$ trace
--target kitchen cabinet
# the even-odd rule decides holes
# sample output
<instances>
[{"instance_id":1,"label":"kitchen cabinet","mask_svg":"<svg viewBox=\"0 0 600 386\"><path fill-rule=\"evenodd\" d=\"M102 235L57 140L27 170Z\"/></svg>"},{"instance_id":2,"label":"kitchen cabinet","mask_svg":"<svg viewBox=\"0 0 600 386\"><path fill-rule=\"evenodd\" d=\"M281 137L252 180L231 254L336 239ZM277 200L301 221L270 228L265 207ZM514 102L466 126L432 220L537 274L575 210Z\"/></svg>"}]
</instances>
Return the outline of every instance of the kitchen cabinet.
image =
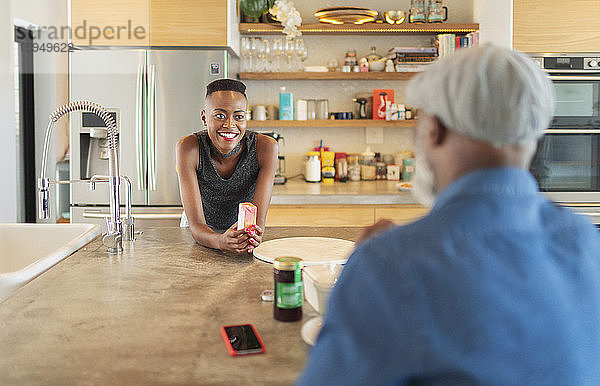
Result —
<instances>
[{"instance_id":1,"label":"kitchen cabinet","mask_svg":"<svg viewBox=\"0 0 600 386\"><path fill-rule=\"evenodd\" d=\"M71 0L71 24L72 36L71 40L74 45L84 45L105 46L109 45L130 46L148 46L150 41L149 29L150 11L150 5L148 0L107 0L103 1L87 0Z\"/></svg>"},{"instance_id":2,"label":"kitchen cabinet","mask_svg":"<svg viewBox=\"0 0 600 386\"><path fill-rule=\"evenodd\" d=\"M408 223L426 215L429 210L425 207L414 204L404 204L400 205L270 205L266 222L266 226L284 226L297 227L301 226L318 227L363 227L371 225L383 218L387 218L398 224Z\"/></svg>"},{"instance_id":3,"label":"kitchen cabinet","mask_svg":"<svg viewBox=\"0 0 600 386\"><path fill-rule=\"evenodd\" d=\"M237 29L237 13L235 0L206 0L202 1L190 0L108 0L100 2L92 0L71 0L71 27L73 32L72 41L73 45L92 46L202 46L222 47L227 46L237 49L239 42L239 33ZM76 32L87 31L86 36Z\"/></svg>"},{"instance_id":4,"label":"kitchen cabinet","mask_svg":"<svg viewBox=\"0 0 600 386\"><path fill-rule=\"evenodd\" d=\"M513 2L513 47L522 51L543 53L548 52L600 52L600 1L578 0L565 1L559 0L521 0Z\"/></svg>"}]
</instances>

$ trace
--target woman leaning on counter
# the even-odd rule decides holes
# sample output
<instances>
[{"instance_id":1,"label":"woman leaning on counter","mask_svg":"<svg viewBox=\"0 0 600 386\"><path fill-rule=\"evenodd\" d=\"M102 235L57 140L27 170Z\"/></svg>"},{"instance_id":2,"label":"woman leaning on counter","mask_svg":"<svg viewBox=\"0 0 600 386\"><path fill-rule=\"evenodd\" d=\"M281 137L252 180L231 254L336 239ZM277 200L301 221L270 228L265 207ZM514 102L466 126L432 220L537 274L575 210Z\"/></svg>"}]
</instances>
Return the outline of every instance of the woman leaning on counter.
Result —
<instances>
[{"instance_id":1,"label":"woman leaning on counter","mask_svg":"<svg viewBox=\"0 0 600 386\"><path fill-rule=\"evenodd\" d=\"M271 137L246 130L246 119L247 101L244 83L230 79L218 79L207 85L205 106L201 113L202 122L207 129L184 137L179 140L176 148L177 166L181 199L193 238L201 245L226 251L238 252L251 251L261 242L271 196L278 155L277 142ZM238 204L242 202L252 202L257 208L257 226L237 231L237 218Z\"/></svg>"}]
</instances>

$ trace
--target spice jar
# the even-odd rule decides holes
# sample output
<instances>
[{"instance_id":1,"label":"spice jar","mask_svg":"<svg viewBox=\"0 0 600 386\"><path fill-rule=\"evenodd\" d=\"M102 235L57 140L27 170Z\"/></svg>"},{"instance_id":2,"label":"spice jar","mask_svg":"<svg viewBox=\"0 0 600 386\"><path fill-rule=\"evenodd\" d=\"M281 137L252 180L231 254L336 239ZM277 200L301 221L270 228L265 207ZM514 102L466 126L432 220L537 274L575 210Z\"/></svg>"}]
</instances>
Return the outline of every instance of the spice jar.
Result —
<instances>
[{"instance_id":1,"label":"spice jar","mask_svg":"<svg viewBox=\"0 0 600 386\"><path fill-rule=\"evenodd\" d=\"M302 319L303 289L302 274L302 259L294 257L276 257L273 262L274 272L274 302L273 314L275 319L281 321L297 321Z\"/></svg>"}]
</instances>

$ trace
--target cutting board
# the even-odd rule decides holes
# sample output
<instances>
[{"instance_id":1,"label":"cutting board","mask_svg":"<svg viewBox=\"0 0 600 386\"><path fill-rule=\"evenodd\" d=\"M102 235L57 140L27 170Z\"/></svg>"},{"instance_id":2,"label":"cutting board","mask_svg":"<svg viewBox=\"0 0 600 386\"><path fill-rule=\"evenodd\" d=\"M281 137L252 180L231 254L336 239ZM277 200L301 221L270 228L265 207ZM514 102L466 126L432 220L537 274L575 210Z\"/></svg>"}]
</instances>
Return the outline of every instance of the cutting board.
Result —
<instances>
[{"instance_id":1,"label":"cutting board","mask_svg":"<svg viewBox=\"0 0 600 386\"><path fill-rule=\"evenodd\" d=\"M261 243L258 247L253 250L254 257L260 260L271 263L276 257L287 256L299 257L304 260L304 265L339 264L345 264L348 257L354 249L354 242L342 239L322 237L292 237L272 240Z\"/></svg>"}]
</instances>

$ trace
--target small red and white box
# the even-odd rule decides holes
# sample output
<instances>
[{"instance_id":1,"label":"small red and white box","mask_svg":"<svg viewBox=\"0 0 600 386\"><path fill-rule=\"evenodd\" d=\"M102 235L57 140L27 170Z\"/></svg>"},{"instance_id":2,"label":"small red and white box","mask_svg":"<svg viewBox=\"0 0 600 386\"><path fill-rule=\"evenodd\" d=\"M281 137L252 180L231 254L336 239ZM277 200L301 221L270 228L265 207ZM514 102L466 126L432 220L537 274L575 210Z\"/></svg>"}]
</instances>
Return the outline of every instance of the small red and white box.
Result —
<instances>
[{"instance_id":1,"label":"small red and white box","mask_svg":"<svg viewBox=\"0 0 600 386\"><path fill-rule=\"evenodd\" d=\"M238 214L237 229L240 230L248 228L248 227L256 224L257 207L251 203L245 202L239 204Z\"/></svg>"}]
</instances>

